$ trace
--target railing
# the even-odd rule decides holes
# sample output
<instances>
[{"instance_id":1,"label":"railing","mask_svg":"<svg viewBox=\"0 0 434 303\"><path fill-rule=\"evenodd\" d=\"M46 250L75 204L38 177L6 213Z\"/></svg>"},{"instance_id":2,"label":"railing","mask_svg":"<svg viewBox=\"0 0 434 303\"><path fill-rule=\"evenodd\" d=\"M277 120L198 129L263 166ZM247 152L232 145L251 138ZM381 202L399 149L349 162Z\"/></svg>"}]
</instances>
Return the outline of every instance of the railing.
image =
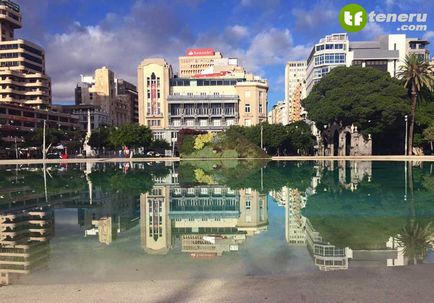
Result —
<instances>
[{"instance_id":1,"label":"railing","mask_svg":"<svg viewBox=\"0 0 434 303\"><path fill-rule=\"evenodd\" d=\"M168 101L193 101L204 100L208 101L215 100L231 100L235 102L237 102L239 97L237 96L239 95L194 95L190 96L182 95L169 95L168 97Z\"/></svg>"}]
</instances>

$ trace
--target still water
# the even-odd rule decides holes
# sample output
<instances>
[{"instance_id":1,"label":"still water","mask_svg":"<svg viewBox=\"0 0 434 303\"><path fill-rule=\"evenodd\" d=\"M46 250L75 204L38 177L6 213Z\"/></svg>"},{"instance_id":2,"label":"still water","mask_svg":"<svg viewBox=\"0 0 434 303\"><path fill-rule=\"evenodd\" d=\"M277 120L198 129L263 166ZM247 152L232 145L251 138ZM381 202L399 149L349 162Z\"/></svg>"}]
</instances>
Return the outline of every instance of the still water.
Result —
<instances>
[{"instance_id":1,"label":"still water","mask_svg":"<svg viewBox=\"0 0 434 303\"><path fill-rule=\"evenodd\" d=\"M202 279L265 275L286 275L324 271L354 271L368 267L401 267L413 264L434 263L434 178L433 163L414 163L408 166L403 162L278 162L197 162L175 163L75 164L36 166L0 166L0 284L49 284L198 278Z\"/></svg>"}]
</instances>

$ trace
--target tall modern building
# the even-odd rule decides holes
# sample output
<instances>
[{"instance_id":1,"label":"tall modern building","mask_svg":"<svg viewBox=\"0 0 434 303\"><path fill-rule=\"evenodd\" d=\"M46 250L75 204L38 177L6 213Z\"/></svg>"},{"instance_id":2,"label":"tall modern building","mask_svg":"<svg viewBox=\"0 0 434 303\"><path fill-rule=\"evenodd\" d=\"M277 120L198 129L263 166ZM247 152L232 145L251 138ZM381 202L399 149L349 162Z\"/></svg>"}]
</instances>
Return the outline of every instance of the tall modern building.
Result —
<instances>
[{"instance_id":1,"label":"tall modern building","mask_svg":"<svg viewBox=\"0 0 434 303\"><path fill-rule=\"evenodd\" d=\"M285 110L283 118L282 124L286 125L292 122L300 121L305 116L305 112L301 105L301 100L306 97L306 71L307 65L306 61L290 61L286 64L285 71Z\"/></svg>"},{"instance_id":2,"label":"tall modern building","mask_svg":"<svg viewBox=\"0 0 434 303\"><path fill-rule=\"evenodd\" d=\"M313 48L307 61L306 89L308 95L316 82L319 82L321 78L336 66L353 66L372 67L382 71L389 72L392 77L396 76L407 54L416 54L425 60L429 60L429 52L426 46L430 43L426 40L415 38L410 38L403 34L392 34L380 37L374 41L350 41L346 33L328 35L322 39Z\"/></svg>"},{"instance_id":3,"label":"tall modern building","mask_svg":"<svg viewBox=\"0 0 434 303\"><path fill-rule=\"evenodd\" d=\"M171 141L171 137L176 139L178 131L185 128L209 131L221 131L233 125L251 126L266 121L267 117L267 101L268 85L267 81L248 73L233 59L220 58L217 63L188 77L178 77L174 75L171 65L162 58L151 58L143 61L138 68L139 118L140 124L149 126L153 131L156 138Z\"/></svg>"},{"instance_id":4,"label":"tall modern building","mask_svg":"<svg viewBox=\"0 0 434 303\"><path fill-rule=\"evenodd\" d=\"M108 125L118 126L127 123L132 123L136 122L138 117L137 92L136 87L132 84L122 79L116 79L114 72L106 67L103 67L96 70L94 76L81 76L81 80L77 85L75 91L75 100L76 106L86 106L93 105L95 109L91 110L92 118L94 113L96 114L102 112L108 116ZM74 111L73 113L80 116L81 111ZM83 115L87 115L86 111Z\"/></svg>"},{"instance_id":5,"label":"tall modern building","mask_svg":"<svg viewBox=\"0 0 434 303\"><path fill-rule=\"evenodd\" d=\"M17 102L40 108L47 108L51 103L51 86L50 79L45 73L45 56L44 51L40 46L25 40L15 38L14 31L22 27L22 18L19 5L9 0L0 0L0 26L1 30L0 41L0 102Z\"/></svg>"}]
</instances>

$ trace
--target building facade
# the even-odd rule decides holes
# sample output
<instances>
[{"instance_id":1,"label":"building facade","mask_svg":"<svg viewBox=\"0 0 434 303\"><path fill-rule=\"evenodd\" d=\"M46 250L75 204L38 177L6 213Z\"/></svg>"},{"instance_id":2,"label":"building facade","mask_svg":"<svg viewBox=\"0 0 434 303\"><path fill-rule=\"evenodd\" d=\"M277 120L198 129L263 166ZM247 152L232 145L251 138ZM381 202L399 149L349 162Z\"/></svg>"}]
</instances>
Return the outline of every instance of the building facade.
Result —
<instances>
[{"instance_id":1,"label":"building facade","mask_svg":"<svg viewBox=\"0 0 434 303\"><path fill-rule=\"evenodd\" d=\"M209 131L221 131L233 125L252 126L267 120L267 100L268 86L267 81L246 72L232 60L225 60L221 59L220 63L188 78L182 78L174 76L171 65L163 59L159 58L143 60L138 69L139 117L139 123L152 129L156 138L166 140L170 142L172 138L176 138L178 131L185 128Z\"/></svg>"},{"instance_id":2,"label":"building facade","mask_svg":"<svg viewBox=\"0 0 434 303\"><path fill-rule=\"evenodd\" d=\"M288 124L289 119L284 119L288 116L287 111L287 103L284 101L279 101L277 104L272 107L272 109L269 114L268 123L271 124L284 124L284 125ZM286 124L285 121L286 120Z\"/></svg>"},{"instance_id":3,"label":"building facade","mask_svg":"<svg viewBox=\"0 0 434 303\"><path fill-rule=\"evenodd\" d=\"M223 57L221 53L215 51L211 48L201 49L195 49L191 48L193 49L188 49L185 56L179 56L179 77L184 78L188 78L198 74L214 65L215 60L222 59Z\"/></svg>"},{"instance_id":4,"label":"building facade","mask_svg":"<svg viewBox=\"0 0 434 303\"><path fill-rule=\"evenodd\" d=\"M15 39L14 30L22 28L22 19L19 5L9 0L2 0L0 3L0 26L1 30L0 41L0 102L17 102L40 108L47 108L51 103L51 86L50 79L45 73L45 55L44 51L40 46L25 40L19 39Z\"/></svg>"},{"instance_id":5,"label":"building facade","mask_svg":"<svg viewBox=\"0 0 434 303\"><path fill-rule=\"evenodd\" d=\"M103 67L96 70L94 76L81 76L81 81L77 85L75 91L75 101L76 105L92 105L98 107L100 111L106 113L109 118L108 125L119 126L128 123L133 123L138 120L136 110L138 109L137 102L137 91L134 85L122 79L116 79L113 71L112 71L106 67Z\"/></svg>"},{"instance_id":6,"label":"building facade","mask_svg":"<svg viewBox=\"0 0 434 303\"><path fill-rule=\"evenodd\" d=\"M288 61L285 67L285 110L283 118L282 124L286 125L292 122L295 122L305 118L306 113L302 107L301 102L306 96L306 79L307 65L306 61Z\"/></svg>"},{"instance_id":7,"label":"building facade","mask_svg":"<svg viewBox=\"0 0 434 303\"><path fill-rule=\"evenodd\" d=\"M328 35L322 39L313 48L307 61L306 88L308 95L315 84L332 69L337 66L353 66L372 67L388 73L395 78L404 61L406 55L411 54L415 54L419 56L424 60L429 60L429 52L426 46L430 43L426 40L415 38L410 38L403 34L392 34L380 37L374 41L349 41L347 34L343 33Z\"/></svg>"},{"instance_id":8,"label":"building facade","mask_svg":"<svg viewBox=\"0 0 434 303\"><path fill-rule=\"evenodd\" d=\"M47 128L59 128L68 131L78 130L80 128L78 116L58 112L50 110L37 109L20 103L0 103L0 135L2 140L8 142L13 142L17 139L17 142L22 142L24 136L29 133L34 131L38 128L42 128L45 120Z\"/></svg>"}]
</instances>

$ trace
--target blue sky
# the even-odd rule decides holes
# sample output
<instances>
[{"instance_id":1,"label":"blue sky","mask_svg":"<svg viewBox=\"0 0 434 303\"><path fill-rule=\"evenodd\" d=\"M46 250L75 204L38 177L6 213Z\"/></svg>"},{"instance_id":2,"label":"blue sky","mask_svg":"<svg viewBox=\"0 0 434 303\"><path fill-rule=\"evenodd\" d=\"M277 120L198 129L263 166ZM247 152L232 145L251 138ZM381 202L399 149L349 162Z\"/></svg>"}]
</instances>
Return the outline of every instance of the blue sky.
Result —
<instances>
[{"instance_id":1,"label":"blue sky","mask_svg":"<svg viewBox=\"0 0 434 303\"><path fill-rule=\"evenodd\" d=\"M177 70L177 57L190 47L212 47L223 52L225 57L237 57L247 69L268 79L270 85L269 108L284 97L284 67L287 60L305 59L314 44L325 35L336 32L344 32L340 26L337 17L340 10L346 3L357 3L363 6L367 12L386 13L428 13L427 32L397 32L397 24L369 23L361 32L349 35L351 40L370 40L387 33L404 33L412 37L424 37L434 42L434 0L340 1L326 1L243 0L239 1L174 0L170 1L120 0L16 0L22 6L24 28L16 33L17 37L21 37L37 43L46 49L47 70L52 79L53 103L72 102L75 85L81 74L91 74L97 67L108 66L119 76L136 83L136 67L145 57L165 57Z\"/></svg>"}]
</instances>

